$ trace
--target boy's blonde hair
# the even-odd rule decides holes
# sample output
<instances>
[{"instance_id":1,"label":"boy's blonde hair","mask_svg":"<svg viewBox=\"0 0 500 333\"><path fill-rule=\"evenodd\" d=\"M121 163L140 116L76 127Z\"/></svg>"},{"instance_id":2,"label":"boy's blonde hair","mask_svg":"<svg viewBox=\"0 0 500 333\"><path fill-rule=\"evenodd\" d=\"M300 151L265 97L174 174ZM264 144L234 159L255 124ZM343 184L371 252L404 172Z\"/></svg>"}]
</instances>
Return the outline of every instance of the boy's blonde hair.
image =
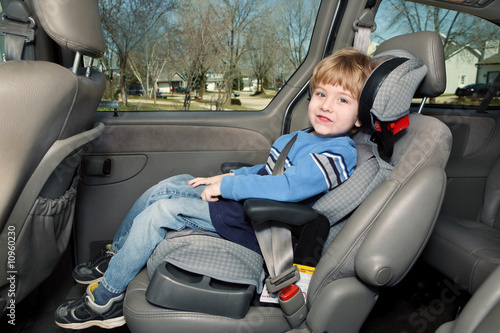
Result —
<instances>
[{"instance_id":1,"label":"boy's blonde hair","mask_svg":"<svg viewBox=\"0 0 500 333\"><path fill-rule=\"evenodd\" d=\"M370 57L353 48L345 48L335 52L322 60L315 68L310 80L310 88L312 93L318 84L326 84L337 85L350 92L358 100L363 86L373 68Z\"/></svg>"}]
</instances>

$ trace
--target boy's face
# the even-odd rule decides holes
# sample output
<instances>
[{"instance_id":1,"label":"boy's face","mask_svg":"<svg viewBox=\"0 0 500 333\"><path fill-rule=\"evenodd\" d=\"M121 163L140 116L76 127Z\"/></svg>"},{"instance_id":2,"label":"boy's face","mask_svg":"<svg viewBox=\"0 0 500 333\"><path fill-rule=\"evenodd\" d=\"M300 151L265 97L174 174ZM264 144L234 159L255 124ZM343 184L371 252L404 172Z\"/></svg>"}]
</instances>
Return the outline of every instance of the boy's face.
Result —
<instances>
[{"instance_id":1,"label":"boy's face","mask_svg":"<svg viewBox=\"0 0 500 333\"><path fill-rule=\"evenodd\" d=\"M313 134L319 136L336 136L348 134L354 126L359 127L361 124L358 119L358 100L352 95L350 91L345 90L338 85L324 84L318 84L312 94L308 109L308 117L314 129Z\"/></svg>"}]
</instances>

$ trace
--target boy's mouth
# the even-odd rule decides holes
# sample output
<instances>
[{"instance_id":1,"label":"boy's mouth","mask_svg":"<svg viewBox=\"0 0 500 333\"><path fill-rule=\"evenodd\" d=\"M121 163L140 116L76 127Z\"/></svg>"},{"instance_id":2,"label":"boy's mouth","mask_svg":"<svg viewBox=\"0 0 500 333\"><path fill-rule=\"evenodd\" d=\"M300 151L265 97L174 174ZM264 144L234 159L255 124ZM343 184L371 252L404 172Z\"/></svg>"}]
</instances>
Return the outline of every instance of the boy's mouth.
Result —
<instances>
[{"instance_id":1,"label":"boy's mouth","mask_svg":"<svg viewBox=\"0 0 500 333\"><path fill-rule=\"evenodd\" d=\"M333 121L329 119L329 118L319 115L317 117L320 122L326 123L330 123Z\"/></svg>"}]
</instances>

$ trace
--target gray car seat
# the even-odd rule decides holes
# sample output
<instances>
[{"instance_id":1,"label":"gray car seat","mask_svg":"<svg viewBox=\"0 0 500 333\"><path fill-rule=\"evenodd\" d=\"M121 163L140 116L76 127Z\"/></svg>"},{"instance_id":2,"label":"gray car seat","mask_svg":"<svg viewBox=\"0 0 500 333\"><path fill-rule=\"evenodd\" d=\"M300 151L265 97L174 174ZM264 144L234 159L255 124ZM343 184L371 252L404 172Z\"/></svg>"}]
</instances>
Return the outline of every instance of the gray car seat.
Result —
<instances>
[{"instance_id":1,"label":"gray car seat","mask_svg":"<svg viewBox=\"0 0 500 333\"><path fill-rule=\"evenodd\" d=\"M500 159L497 159L490 171L486 181L482 210L476 221L452 216L439 215L434 232L423 255L423 259L433 267L452 280L458 288L466 290L472 294L500 264L500 216L498 212L500 204Z\"/></svg>"},{"instance_id":2,"label":"gray car seat","mask_svg":"<svg viewBox=\"0 0 500 333\"><path fill-rule=\"evenodd\" d=\"M97 58L103 55L105 47L97 0L88 1L74 0L61 1L53 0L34 0L29 2L32 7L21 1L12 1L1 17L11 60L0 63L0 98L2 102L0 142L0 241L6 248L0 252L0 306L3 314L9 292L15 282L15 298L18 303L51 273L68 244L72 226L77 180L75 173L80 161L81 147L101 134L105 125L93 126L94 115L105 88L105 79L102 73L81 66L82 55ZM63 53L72 53L75 59L74 66L69 69L57 63L39 60L22 60L29 58L51 58L35 49L28 52L29 46L22 43L42 45L45 33L63 49ZM34 29L35 40L20 39L21 43L17 43L7 35L16 34L15 26L23 23L23 14L29 24L29 29ZM8 244L12 252L6 251Z\"/></svg>"},{"instance_id":3,"label":"gray car seat","mask_svg":"<svg viewBox=\"0 0 500 333\"><path fill-rule=\"evenodd\" d=\"M476 291L472 297L455 320L444 324L439 327L436 333L485 333L498 332L500 325L500 267L497 267L481 285Z\"/></svg>"},{"instance_id":4,"label":"gray car seat","mask_svg":"<svg viewBox=\"0 0 500 333\"><path fill-rule=\"evenodd\" d=\"M389 161L394 167L385 180L375 188L352 214L333 226L311 281L307 295L307 317L298 332L357 332L376 301L378 288L394 285L402 279L418 258L430 234L444 194L445 184L444 167L447 161L451 145L451 133L445 125L436 119L418 114L409 114L410 126L394 136L393 152ZM248 309L244 317L239 319L218 315L160 307L148 302L147 294L162 294L162 290L148 288L150 283L147 270L143 270L128 286L124 306L124 312L129 329L133 332L164 332L167 328L171 332L234 332L241 331L264 332L286 332L292 329L281 308L254 303ZM444 57L442 43L435 43L438 34L417 34L405 36L413 42L405 50L413 53L416 48L430 50L428 54L422 58L431 73L444 72ZM386 86L404 84L404 82L388 82L374 93L377 97L370 110L373 116L385 112L379 107L389 109L399 103L392 98L404 98L399 95L394 97ZM425 90L427 96L438 96L444 89L443 76L431 75L431 79L418 88L417 97ZM330 209L332 200L336 200L334 190L320 200L313 208L330 219L338 213ZM402 49L395 39L384 42L385 51ZM159 268L167 266L161 262L153 275L154 281ZM339 187L349 186L354 175ZM225 253L221 258L217 257L211 260L223 262L226 257ZM405 51L392 51L390 55L403 55ZM409 107L411 96L406 96L407 101L401 102ZM192 283L198 281L198 274L192 274ZM202 301L194 295L190 302L194 303ZM373 161L381 159L368 159L359 169ZM171 275L174 280L179 271L173 270ZM378 163L378 170L384 169L384 163ZM355 194L345 202L358 199ZM366 177L371 180L375 174ZM355 174L360 175L358 167Z\"/></svg>"}]
</instances>

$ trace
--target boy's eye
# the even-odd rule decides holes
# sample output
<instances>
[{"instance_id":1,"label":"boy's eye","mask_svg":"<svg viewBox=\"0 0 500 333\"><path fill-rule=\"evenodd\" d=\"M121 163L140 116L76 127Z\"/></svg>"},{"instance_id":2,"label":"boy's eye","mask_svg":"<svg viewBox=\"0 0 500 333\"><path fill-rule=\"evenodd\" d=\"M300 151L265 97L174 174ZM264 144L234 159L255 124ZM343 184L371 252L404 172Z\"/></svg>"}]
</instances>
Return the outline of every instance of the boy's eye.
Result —
<instances>
[{"instance_id":1,"label":"boy's eye","mask_svg":"<svg viewBox=\"0 0 500 333\"><path fill-rule=\"evenodd\" d=\"M348 100L345 98L339 98L339 102L344 103L348 103Z\"/></svg>"},{"instance_id":2,"label":"boy's eye","mask_svg":"<svg viewBox=\"0 0 500 333\"><path fill-rule=\"evenodd\" d=\"M318 92L315 94L319 97L325 97L325 94L322 92Z\"/></svg>"}]
</instances>

